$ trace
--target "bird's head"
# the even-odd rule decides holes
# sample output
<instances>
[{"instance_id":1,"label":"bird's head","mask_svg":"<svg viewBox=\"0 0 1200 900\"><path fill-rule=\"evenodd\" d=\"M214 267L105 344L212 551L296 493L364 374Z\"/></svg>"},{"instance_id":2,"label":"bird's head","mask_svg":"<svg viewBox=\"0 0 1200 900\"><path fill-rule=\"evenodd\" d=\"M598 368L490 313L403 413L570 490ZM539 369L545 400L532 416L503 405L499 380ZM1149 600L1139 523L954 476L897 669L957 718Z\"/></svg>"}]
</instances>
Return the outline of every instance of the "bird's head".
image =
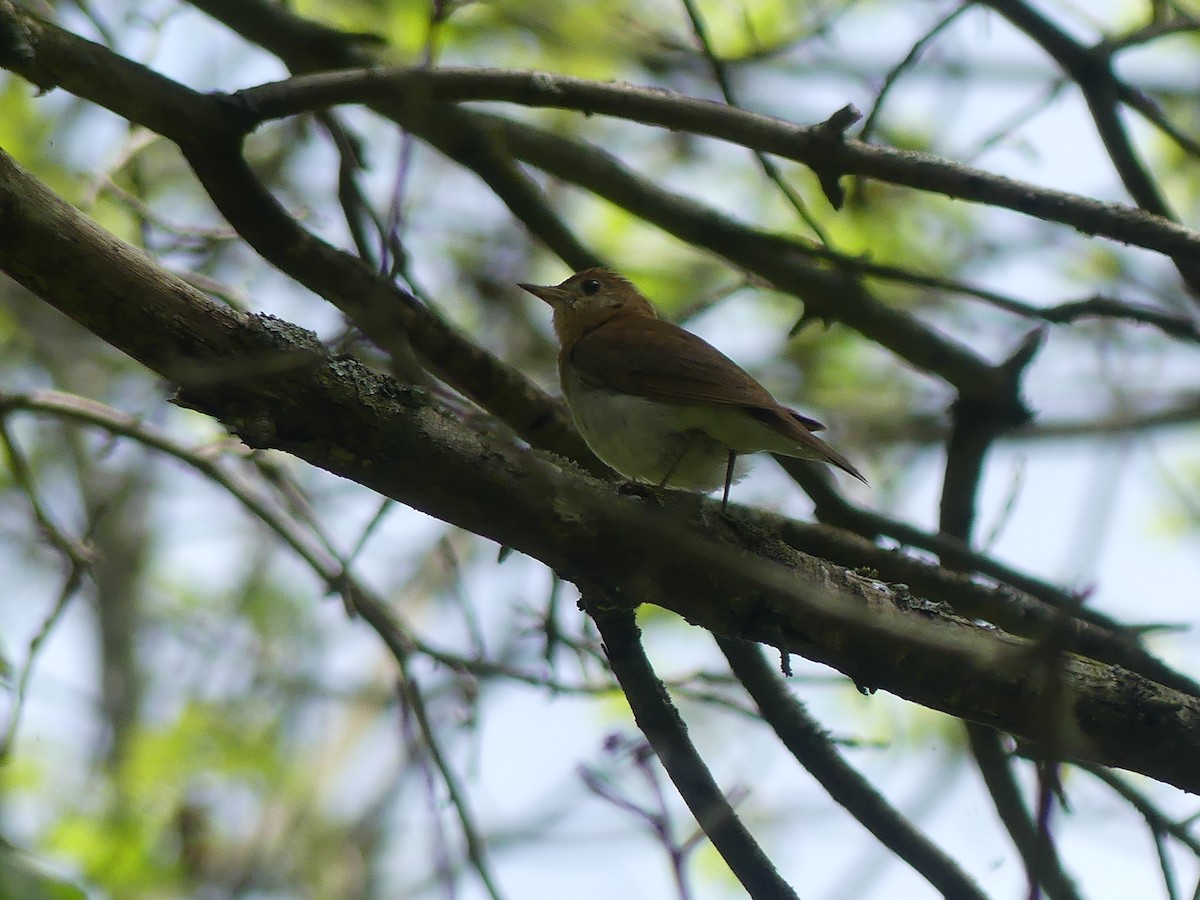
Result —
<instances>
[{"instance_id":1,"label":"bird's head","mask_svg":"<svg viewBox=\"0 0 1200 900\"><path fill-rule=\"evenodd\" d=\"M617 316L637 316L657 318L657 313L653 306L627 279L615 272L601 268L589 268L573 275L557 286L542 286L522 283L518 286L549 304L553 308L555 330L561 344L566 347L593 328Z\"/></svg>"}]
</instances>

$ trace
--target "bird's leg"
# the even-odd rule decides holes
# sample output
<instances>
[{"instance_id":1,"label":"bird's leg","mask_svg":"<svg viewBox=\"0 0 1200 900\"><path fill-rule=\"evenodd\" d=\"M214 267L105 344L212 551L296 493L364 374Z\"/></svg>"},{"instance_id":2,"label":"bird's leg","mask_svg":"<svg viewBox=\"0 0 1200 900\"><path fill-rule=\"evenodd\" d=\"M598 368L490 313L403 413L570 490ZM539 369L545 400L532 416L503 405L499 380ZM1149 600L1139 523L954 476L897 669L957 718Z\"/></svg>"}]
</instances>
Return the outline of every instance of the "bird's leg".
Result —
<instances>
[{"instance_id":1,"label":"bird's leg","mask_svg":"<svg viewBox=\"0 0 1200 900\"><path fill-rule=\"evenodd\" d=\"M658 484L659 489L666 488L669 481L687 454L692 448L697 437L701 433L695 431L691 431L685 444L682 451L670 466L664 476Z\"/></svg>"},{"instance_id":2,"label":"bird's leg","mask_svg":"<svg viewBox=\"0 0 1200 900\"><path fill-rule=\"evenodd\" d=\"M737 455L736 451L730 449L728 452L728 457L721 510L723 514L726 511L732 479L734 472L734 468Z\"/></svg>"}]
</instances>

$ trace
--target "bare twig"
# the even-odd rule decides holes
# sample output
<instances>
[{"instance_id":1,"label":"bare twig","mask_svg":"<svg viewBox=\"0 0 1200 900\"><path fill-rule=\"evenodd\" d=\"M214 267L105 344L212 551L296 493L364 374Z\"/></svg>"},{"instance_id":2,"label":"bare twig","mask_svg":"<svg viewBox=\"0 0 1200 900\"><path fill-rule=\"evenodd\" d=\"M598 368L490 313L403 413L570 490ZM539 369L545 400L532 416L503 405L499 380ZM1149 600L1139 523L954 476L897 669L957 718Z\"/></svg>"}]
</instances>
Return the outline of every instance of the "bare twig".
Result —
<instances>
[{"instance_id":1,"label":"bare twig","mask_svg":"<svg viewBox=\"0 0 1200 900\"><path fill-rule=\"evenodd\" d=\"M858 139L867 142L871 140L888 95L903 74L916 65L925 51L934 40L963 14L971 8L971 4L965 3L941 18L918 39L913 44L904 58L888 71L878 91L870 112L867 116L858 134Z\"/></svg>"},{"instance_id":2,"label":"bare twig","mask_svg":"<svg viewBox=\"0 0 1200 900\"><path fill-rule=\"evenodd\" d=\"M1002 745L1000 736L995 730L967 721L966 730L972 752L999 816L1026 866L1031 885L1041 885L1052 900L1081 900L1081 896L1067 873L1063 870L1051 843L1040 840L1037 828L1021 798L1019 787L1010 768L1010 760Z\"/></svg>"},{"instance_id":3,"label":"bare twig","mask_svg":"<svg viewBox=\"0 0 1200 900\"><path fill-rule=\"evenodd\" d=\"M682 0L696 40L710 67L723 97L730 107L739 107L725 63L716 53L711 43L701 14L694 0ZM787 182L773 161L762 152L755 151L754 156L763 173L773 182L791 206L817 237L821 244L830 245L829 235L814 215L798 192Z\"/></svg>"}]
</instances>

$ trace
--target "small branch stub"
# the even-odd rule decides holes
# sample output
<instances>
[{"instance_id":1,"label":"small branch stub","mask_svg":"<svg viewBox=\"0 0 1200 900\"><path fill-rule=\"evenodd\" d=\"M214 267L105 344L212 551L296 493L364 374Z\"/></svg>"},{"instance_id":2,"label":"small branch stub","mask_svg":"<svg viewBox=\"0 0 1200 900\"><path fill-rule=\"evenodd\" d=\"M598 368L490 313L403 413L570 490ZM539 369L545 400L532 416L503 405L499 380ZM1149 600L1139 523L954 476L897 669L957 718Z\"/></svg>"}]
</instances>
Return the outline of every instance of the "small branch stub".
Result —
<instances>
[{"instance_id":1,"label":"small branch stub","mask_svg":"<svg viewBox=\"0 0 1200 900\"><path fill-rule=\"evenodd\" d=\"M837 111L817 127L817 133L821 141L830 145L840 145L844 142L846 129L861 119L861 113L852 104L848 104ZM841 170L827 164L812 167L825 195L835 210L841 210L845 200L845 194L839 182Z\"/></svg>"}]
</instances>

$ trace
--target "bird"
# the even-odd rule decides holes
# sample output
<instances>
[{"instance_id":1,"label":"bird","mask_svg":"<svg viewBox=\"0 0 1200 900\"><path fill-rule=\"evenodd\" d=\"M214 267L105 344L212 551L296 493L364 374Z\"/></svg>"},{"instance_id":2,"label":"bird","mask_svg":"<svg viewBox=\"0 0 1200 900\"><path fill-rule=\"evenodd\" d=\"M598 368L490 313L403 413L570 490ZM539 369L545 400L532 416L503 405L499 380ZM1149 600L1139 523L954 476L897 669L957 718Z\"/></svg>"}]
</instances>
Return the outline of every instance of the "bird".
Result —
<instances>
[{"instance_id":1,"label":"bird","mask_svg":"<svg viewBox=\"0 0 1200 900\"><path fill-rule=\"evenodd\" d=\"M813 434L825 426L779 403L755 378L702 338L660 318L653 304L625 277L607 268L586 268L553 287L523 283L517 285L545 302L553 309L553 327L560 346L558 365L562 391L575 423L586 443L604 463L631 480L668 487L707 492L723 486L722 511L726 510L739 456L764 451L831 464L866 484L866 479L843 455Z\"/></svg>"}]
</instances>

